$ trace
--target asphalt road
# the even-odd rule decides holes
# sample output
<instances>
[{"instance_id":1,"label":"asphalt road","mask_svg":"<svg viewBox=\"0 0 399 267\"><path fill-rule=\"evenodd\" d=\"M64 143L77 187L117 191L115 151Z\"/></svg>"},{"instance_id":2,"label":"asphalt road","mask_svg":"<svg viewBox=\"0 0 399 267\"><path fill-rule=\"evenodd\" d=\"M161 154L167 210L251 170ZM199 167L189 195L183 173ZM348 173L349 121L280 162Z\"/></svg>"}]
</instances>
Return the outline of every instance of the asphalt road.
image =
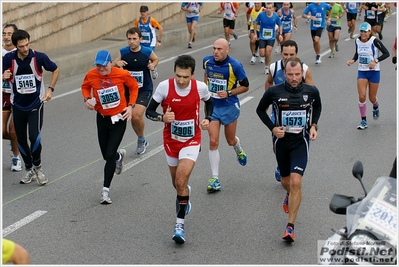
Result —
<instances>
[{"instance_id":1,"label":"asphalt road","mask_svg":"<svg viewBox=\"0 0 399 267\"><path fill-rule=\"evenodd\" d=\"M397 74L390 58L381 63L381 81L378 95L381 113L379 120L373 121L371 114L371 103L367 103L369 128L363 132L356 129L360 121L356 83L357 65L348 67L345 62L352 58L355 51L354 40L350 40L345 24L341 33L339 51L333 59L328 58L328 39L326 31L322 37L322 64L315 65L309 27L305 19L298 19L298 31L292 38L299 44L299 57L310 66L315 83L321 93L323 109L319 124L319 138L311 143L309 163L303 180L303 198L295 226L296 241L290 245L281 240L288 219L280 206L286 193L274 177L275 162L269 131L256 114L255 109L264 91L265 77L262 64L250 65L249 41L245 27L236 29L239 40L232 40L231 56L242 62L250 81L250 91L240 96L242 108L237 131L248 157L248 163L244 168L237 163L233 149L221 137L220 148L220 180L224 190L214 194L207 194L206 187L211 174L208 157L208 135L204 131L202 151L190 178L192 211L186 218L186 244L177 246L171 238L175 222L175 191L172 185L162 146L162 124L146 120L146 135L150 143L147 152L140 157L133 154L136 147L136 136L129 126L121 145L127 152L123 174L114 177L111 187L112 205L103 205L99 203L102 186L104 161L101 156L96 136L95 113L85 109L79 88L85 73L58 82L54 99L45 104L44 126L42 132L42 166L50 182L41 188L35 183L24 185L18 184L22 173L10 173L9 141L3 141L3 198L3 235L23 245L29 251L32 264L71 265L111 265L120 264L127 265L228 264L270 265L317 264L317 240L327 239L332 233L331 228L337 229L345 224L345 217L336 215L329 211L328 204L334 192L359 197L363 194L361 186L351 175L352 164L359 159L364 163L364 183L369 190L377 177L388 175L396 154L397 118ZM212 44L217 38L224 37L220 35L196 41L193 49L186 49L186 43L159 51L159 77L155 82L155 86L161 81L173 76L173 58L184 53L191 54L197 61L196 79L203 80L202 60L204 56L212 53ZM396 31L396 13L385 23L383 43L391 50ZM272 62L281 57L273 51Z\"/></svg>"}]
</instances>

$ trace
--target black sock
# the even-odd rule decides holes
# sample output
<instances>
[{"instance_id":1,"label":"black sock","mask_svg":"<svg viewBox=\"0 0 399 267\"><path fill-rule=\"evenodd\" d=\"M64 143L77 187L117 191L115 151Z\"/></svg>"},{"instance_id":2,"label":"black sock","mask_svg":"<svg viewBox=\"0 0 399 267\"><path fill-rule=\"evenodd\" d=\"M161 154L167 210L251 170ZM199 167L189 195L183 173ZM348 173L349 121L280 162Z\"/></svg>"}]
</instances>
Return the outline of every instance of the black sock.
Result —
<instances>
[{"instance_id":1,"label":"black sock","mask_svg":"<svg viewBox=\"0 0 399 267\"><path fill-rule=\"evenodd\" d=\"M288 226L292 227L293 231L294 229L294 224L290 223L288 223L287 226L288 228Z\"/></svg>"},{"instance_id":2,"label":"black sock","mask_svg":"<svg viewBox=\"0 0 399 267\"><path fill-rule=\"evenodd\" d=\"M366 118L367 117L361 117L361 119L367 121Z\"/></svg>"},{"instance_id":3,"label":"black sock","mask_svg":"<svg viewBox=\"0 0 399 267\"><path fill-rule=\"evenodd\" d=\"M189 196L181 196L177 195L177 200L176 204L178 204L177 213L177 218L185 219L185 213L189 198Z\"/></svg>"}]
</instances>

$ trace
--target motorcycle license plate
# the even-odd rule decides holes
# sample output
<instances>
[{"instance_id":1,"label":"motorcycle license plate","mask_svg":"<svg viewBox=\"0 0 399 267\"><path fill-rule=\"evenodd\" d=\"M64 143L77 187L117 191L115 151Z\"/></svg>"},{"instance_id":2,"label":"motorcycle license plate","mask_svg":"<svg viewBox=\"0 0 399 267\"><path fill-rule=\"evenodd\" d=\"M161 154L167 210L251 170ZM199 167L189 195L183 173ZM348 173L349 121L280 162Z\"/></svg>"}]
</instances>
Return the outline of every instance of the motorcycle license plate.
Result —
<instances>
[{"instance_id":1,"label":"motorcycle license plate","mask_svg":"<svg viewBox=\"0 0 399 267\"><path fill-rule=\"evenodd\" d=\"M377 199L376 198L374 203L367 214L364 219L366 223L373 227L378 229L384 233L387 233L392 236L397 236L397 211L396 207L384 201Z\"/></svg>"}]
</instances>

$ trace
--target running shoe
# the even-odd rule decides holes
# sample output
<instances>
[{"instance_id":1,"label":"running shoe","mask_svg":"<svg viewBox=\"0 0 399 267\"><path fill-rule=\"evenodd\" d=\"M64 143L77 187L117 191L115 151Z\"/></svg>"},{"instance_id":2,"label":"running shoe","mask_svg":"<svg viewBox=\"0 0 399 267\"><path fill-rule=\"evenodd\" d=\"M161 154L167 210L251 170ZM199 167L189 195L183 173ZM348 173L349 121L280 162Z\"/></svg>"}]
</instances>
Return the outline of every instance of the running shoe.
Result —
<instances>
[{"instance_id":1,"label":"running shoe","mask_svg":"<svg viewBox=\"0 0 399 267\"><path fill-rule=\"evenodd\" d=\"M269 74L269 70L268 66L265 66L264 69L264 74L268 75Z\"/></svg>"},{"instance_id":2,"label":"running shoe","mask_svg":"<svg viewBox=\"0 0 399 267\"><path fill-rule=\"evenodd\" d=\"M350 33L350 38L353 39L354 39L353 34L354 33Z\"/></svg>"},{"instance_id":3,"label":"running shoe","mask_svg":"<svg viewBox=\"0 0 399 267\"><path fill-rule=\"evenodd\" d=\"M209 182L207 189L208 192L211 192L220 191L222 187L221 186L219 179L212 177L213 178L209 179L208 184Z\"/></svg>"},{"instance_id":4,"label":"running shoe","mask_svg":"<svg viewBox=\"0 0 399 267\"><path fill-rule=\"evenodd\" d=\"M261 63L265 63L265 58L263 57L261 57L259 62Z\"/></svg>"},{"instance_id":5,"label":"running shoe","mask_svg":"<svg viewBox=\"0 0 399 267\"><path fill-rule=\"evenodd\" d=\"M172 239L178 244L183 244L185 242L184 231L184 224L178 223L176 223L174 230L174 235L173 233Z\"/></svg>"},{"instance_id":6,"label":"running shoe","mask_svg":"<svg viewBox=\"0 0 399 267\"><path fill-rule=\"evenodd\" d=\"M151 71L152 75L153 80L154 79L157 79L158 75L157 69L155 67L154 70Z\"/></svg>"},{"instance_id":7,"label":"running shoe","mask_svg":"<svg viewBox=\"0 0 399 267\"><path fill-rule=\"evenodd\" d=\"M282 207L284 212L287 214L289 213L288 203L289 195L287 191L284 201L283 200L283 204Z\"/></svg>"},{"instance_id":8,"label":"running shoe","mask_svg":"<svg viewBox=\"0 0 399 267\"><path fill-rule=\"evenodd\" d=\"M338 42L335 42L335 51L338 52L339 51L339 47Z\"/></svg>"},{"instance_id":9,"label":"running shoe","mask_svg":"<svg viewBox=\"0 0 399 267\"><path fill-rule=\"evenodd\" d=\"M27 184L32 182L32 180L36 180L37 176L35 171L34 171L32 167L31 169L26 169L26 173L24 177L20 179L20 184Z\"/></svg>"},{"instance_id":10,"label":"running shoe","mask_svg":"<svg viewBox=\"0 0 399 267\"><path fill-rule=\"evenodd\" d=\"M329 56L329 58L334 58L335 54L334 56L334 52L331 52Z\"/></svg>"},{"instance_id":11,"label":"running shoe","mask_svg":"<svg viewBox=\"0 0 399 267\"><path fill-rule=\"evenodd\" d=\"M237 161L238 161L240 165L245 166L247 162L247 158L246 154L242 148L241 147L241 151L240 152L236 152L237 156Z\"/></svg>"},{"instance_id":12,"label":"running shoe","mask_svg":"<svg viewBox=\"0 0 399 267\"><path fill-rule=\"evenodd\" d=\"M277 165L275 172L275 179L279 182L281 182L281 176L280 171L278 166Z\"/></svg>"},{"instance_id":13,"label":"running shoe","mask_svg":"<svg viewBox=\"0 0 399 267\"><path fill-rule=\"evenodd\" d=\"M116 160L116 163L115 174L119 175L122 172L123 168L123 160L126 154L126 150L125 149L121 149L117 152L119 154L119 158L120 159Z\"/></svg>"},{"instance_id":14,"label":"running shoe","mask_svg":"<svg viewBox=\"0 0 399 267\"><path fill-rule=\"evenodd\" d=\"M286 241L290 242L294 242L295 240L294 234L294 230L291 226L287 226L285 230L285 232L282 238Z\"/></svg>"},{"instance_id":15,"label":"running shoe","mask_svg":"<svg viewBox=\"0 0 399 267\"><path fill-rule=\"evenodd\" d=\"M375 109L373 111L373 119L376 120L378 119L380 114L379 109L379 108Z\"/></svg>"},{"instance_id":16,"label":"running shoe","mask_svg":"<svg viewBox=\"0 0 399 267\"><path fill-rule=\"evenodd\" d=\"M368 125L366 120L362 120L359 125L358 127L357 125L357 129L360 130L364 130L368 128Z\"/></svg>"},{"instance_id":17,"label":"running shoe","mask_svg":"<svg viewBox=\"0 0 399 267\"><path fill-rule=\"evenodd\" d=\"M250 63L252 64L256 63L256 59L257 61L256 56L252 56L251 59Z\"/></svg>"},{"instance_id":18,"label":"running shoe","mask_svg":"<svg viewBox=\"0 0 399 267\"><path fill-rule=\"evenodd\" d=\"M137 147L135 153L137 154L141 154L145 153L146 149L147 148L149 144L146 138L141 139L143 140L138 140L137 143Z\"/></svg>"},{"instance_id":19,"label":"running shoe","mask_svg":"<svg viewBox=\"0 0 399 267\"><path fill-rule=\"evenodd\" d=\"M110 197L109 191L108 191L104 189L102 191L100 203L103 204L111 204L112 202L111 198Z\"/></svg>"},{"instance_id":20,"label":"running shoe","mask_svg":"<svg viewBox=\"0 0 399 267\"><path fill-rule=\"evenodd\" d=\"M259 51L257 50L255 54L256 58L257 57L261 56L259 55Z\"/></svg>"},{"instance_id":21,"label":"running shoe","mask_svg":"<svg viewBox=\"0 0 399 267\"><path fill-rule=\"evenodd\" d=\"M351 33L351 27L348 27L348 33Z\"/></svg>"},{"instance_id":22,"label":"running shoe","mask_svg":"<svg viewBox=\"0 0 399 267\"><path fill-rule=\"evenodd\" d=\"M315 64L321 64L322 60L321 62L321 58L319 54L318 56L317 54Z\"/></svg>"},{"instance_id":23,"label":"running shoe","mask_svg":"<svg viewBox=\"0 0 399 267\"><path fill-rule=\"evenodd\" d=\"M238 37L234 32L233 36L236 41L238 38Z\"/></svg>"},{"instance_id":24,"label":"running shoe","mask_svg":"<svg viewBox=\"0 0 399 267\"><path fill-rule=\"evenodd\" d=\"M229 48L231 48L231 43L229 41Z\"/></svg>"},{"instance_id":25,"label":"running shoe","mask_svg":"<svg viewBox=\"0 0 399 267\"><path fill-rule=\"evenodd\" d=\"M188 48L192 48L192 42L189 42L188 44Z\"/></svg>"},{"instance_id":26,"label":"running shoe","mask_svg":"<svg viewBox=\"0 0 399 267\"><path fill-rule=\"evenodd\" d=\"M276 53L280 53L281 51L281 47L279 46L277 46L275 50Z\"/></svg>"},{"instance_id":27,"label":"running shoe","mask_svg":"<svg viewBox=\"0 0 399 267\"><path fill-rule=\"evenodd\" d=\"M19 157L12 157L11 164L11 171L14 172L18 172L22 170L22 165L21 161Z\"/></svg>"},{"instance_id":28,"label":"running shoe","mask_svg":"<svg viewBox=\"0 0 399 267\"><path fill-rule=\"evenodd\" d=\"M36 180L38 184L42 186L43 185L45 185L48 181L48 177L47 179L44 173L43 174L42 167L40 166L36 167L33 168L33 169L36 174Z\"/></svg>"},{"instance_id":29,"label":"running shoe","mask_svg":"<svg viewBox=\"0 0 399 267\"><path fill-rule=\"evenodd\" d=\"M191 209L191 205L190 198L186 207L185 214L186 215L188 215L190 213ZM192 186L188 185L187 184L188 190L189 198L191 194L191 187Z\"/></svg>"}]
</instances>

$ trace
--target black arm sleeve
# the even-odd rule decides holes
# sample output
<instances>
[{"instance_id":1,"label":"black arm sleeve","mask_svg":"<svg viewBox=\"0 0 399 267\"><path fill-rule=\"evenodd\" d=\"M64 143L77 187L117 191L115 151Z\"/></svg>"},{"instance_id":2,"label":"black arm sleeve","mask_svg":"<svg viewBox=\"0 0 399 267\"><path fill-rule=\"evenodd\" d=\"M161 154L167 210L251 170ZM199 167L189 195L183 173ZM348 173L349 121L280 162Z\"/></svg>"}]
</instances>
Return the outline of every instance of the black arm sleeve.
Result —
<instances>
[{"instance_id":1,"label":"black arm sleeve","mask_svg":"<svg viewBox=\"0 0 399 267\"><path fill-rule=\"evenodd\" d=\"M378 61L381 61L389 57L390 55L389 51L387 49L379 39L375 38L373 42L373 43L375 46L376 47L382 52L382 55L376 59L378 59Z\"/></svg>"},{"instance_id":2,"label":"black arm sleeve","mask_svg":"<svg viewBox=\"0 0 399 267\"><path fill-rule=\"evenodd\" d=\"M156 110L158 107L160 103L156 102L152 97L151 100L146 110L146 117L151 120L156 121L158 121L158 116L162 115L158 113L157 114Z\"/></svg>"},{"instance_id":3,"label":"black arm sleeve","mask_svg":"<svg viewBox=\"0 0 399 267\"><path fill-rule=\"evenodd\" d=\"M248 87L249 85L249 81L247 77L246 78L240 81L239 82L240 85L243 86Z\"/></svg>"},{"instance_id":4,"label":"black arm sleeve","mask_svg":"<svg viewBox=\"0 0 399 267\"><path fill-rule=\"evenodd\" d=\"M358 58L358 56L356 42L355 43L355 52L356 50L354 57L353 55L353 60L356 62Z\"/></svg>"},{"instance_id":5,"label":"black arm sleeve","mask_svg":"<svg viewBox=\"0 0 399 267\"><path fill-rule=\"evenodd\" d=\"M317 89L317 94L316 94L314 103L313 104L312 119L312 123L313 123L317 124L320 116L321 114L322 109L322 105L321 101L320 94L317 88L315 87L316 91Z\"/></svg>"},{"instance_id":6,"label":"black arm sleeve","mask_svg":"<svg viewBox=\"0 0 399 267\"><path fill-rule=\"evenodd\" d=\"M270 90L266 90L264 94L259 103L256 109L256 112L263 123L272 131L275 126L274 125L266 111L269 106L270 106L271 102L271 101L268 100L268 92L270 92Z\"/></svg>"},{"instance_id":7,"label":"black arm sleeve","mask_svg":"<svg viewBox=\"0 0 399 267\"><path fill-rule=\"evenodd\" d=\"M204 101L205 105L205 116L208 117L208 116L211 117L213 112L214 104L213 99L211 96L208 100Z\"/></svg>"}]
</instances>

